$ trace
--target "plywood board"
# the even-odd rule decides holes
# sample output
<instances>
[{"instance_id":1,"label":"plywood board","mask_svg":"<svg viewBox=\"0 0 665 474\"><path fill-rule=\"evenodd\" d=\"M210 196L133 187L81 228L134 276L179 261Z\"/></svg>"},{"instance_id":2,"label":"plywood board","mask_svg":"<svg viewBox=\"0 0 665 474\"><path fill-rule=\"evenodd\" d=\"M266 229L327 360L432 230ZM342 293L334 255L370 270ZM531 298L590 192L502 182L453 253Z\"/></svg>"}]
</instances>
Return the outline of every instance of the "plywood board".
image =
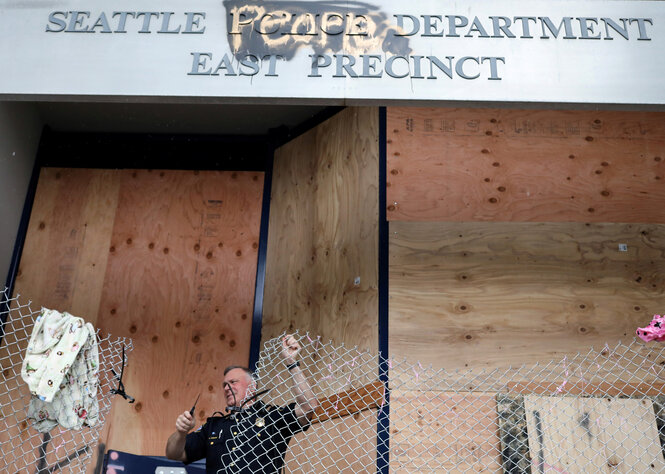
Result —
<instances>
[{"instance_id":1,"label":"plywood board","mask_svg":"<svg viewBox=\"0 0 665 474\"><path fill-rule=\"evenodd\" d=\"M541 110L389 107L387 115L387 216L390 221L520 221L545 222L634 222L665 223L665 115L661 112L565 111Z\"/></svg>"},{"instance_id":2,"label":"plywood board","mask_svg":"<svg viewBox=\"0 0 665 474\"><path fill-rule=\"evenodd\" d=\"M378 110L374 108L348 108L276 151L274 163L262 337L264 341L287 331L296 329L309 331L325 339L363 347L374 352L378 348Z\"/></svg>"},{"instance_id":3,"label":"plywood board","mask_svg":"<svg viewBox=\"0 0 665 474\"><path fill-rule=\"evenodd\" d=\"M112 229L116 211L120 182L119 170L109 170L42 168L15 286L15 294L21 294L32 301L32 308L47 307L69 312L95 325L103 287Z\"/></svg>"},{"instance_id":4,"label":"plywood board","mask_svg":"<svg viewBox=\"0 0 665 474\"><path fill-rule=\"evenodd\" d=\"M41 171L13 295L21 295L23 305L31 299L31 308L37 312L42 306L69 312L95 325L106 273L107 255L119 192L119 172L115 170L44 168ZM25 459L20 450L38 442L37 438L27 441L37 433L29 427L29 421L11 416L17 409L18 400L29 400L29 392L19 373L7 367L14 367L19 370L32 329L23 318L8 330L18 331L4 338L0 352L2 363L2 385L11 392L0 403L11 402L6 404L2 416L5 422L19 422L16 426L0 426L0 440L12 439L20 462L3 466L10 459L0 460L0 471L14 472ZM63 448L54 453L54 448L62 444L61 434L54 430L53 439L48 445L46 461L50 466L66 454ZM39 450L35 447L34 454L37 460Z\"/></svg>"},{"instance_id":5,"label":"plywood board","mask_svg":"<svg viewBox=\"0 0 665 474\"><path fill-rule=\"evenodd\" d=\"M134 348L124 379L127 392L138 400L132 406L117 396L101 439L108 447L139 454L162 455L166 440L173 430L176 415L191 407L198 393L203 391L196 413L199 420L224 406L221 383L224 366L248 363L264 173L250 172L213 172L150 170L42 169L15 291L32 300L33 309L43 305L82 316L106 333L133 338ZM17 426L15 432L26 432L26 426Z\"/></svg>"},{"instance_id":6,"label":"plywood board","mask_svg":"<svg viewBox=\"0 0 665 474\"><path fill-rule=\"evenodd\" d=\"M377 410L368 410L348 417L332 419L311 426L307 432L297 434L291 441L285 457L286 473L310 473L315 472L338 473L376 473Z\"/></svg>"},{"instance_id":7,"label":"plywood board","mask_svg":"<svg viewBox=\"0 0 665 474\"><path fill-rule=\"evenodd\" d=\"M615 399L564 397L543 397L535 396L525 396L525 404L530 454L534 472L661 472L665 469L652 402L648 399Z\"/></svg>"},{"instance_id":8,"label":"plywood board","mask_svg":"<svg viewBox=\"0 0 665 474\"><path fill-rule=\"evenodd\" d=\"M115 335L132 337L134 348L124 380L127 392L136 398L136 404L117 403L109 420L110 426L107 448L139 454L163 455L166 438L173 432L176 416L192 406L198 394L202 392L196 413L197 420L202 421L214 411L223 408L222 372L228 364L248 364L258 247L263 175L255 172L173 171L126 170L122 172L119 202L110 244L106 250L109 259L98 319L100 328Z\"/></svg>"},{"instance_id":9,"label":"plywood board","mask_svg":"<svg viewBox=\"0 0 665 474\"><path fill-rule=\"evenodd\" d=\"M498 472L501 467L500 448L496 399L494 394L452 393L429 391L392 391L390 397L391 439L391 472L413 472L417 471L436 472Z\"/></svg>"},{"instance_id":10,"label":"plywood board","mask_svg":"<svg viewBox=\"0 0 665 474\"><path fill-rule=\"evenodd\" d=\"M665 226L659 224L491 223L435 223L391 222L390 227L390 345L392 355L447 369L503 367L561 359L567 354L588 351L592 346L601 350L608 341L612 347L620 340L627 342L635 340L635 328L648 324L653 314L660 313L665 292ZM617 250L620 243L627 243L627 253Z\"/></svg>"}]
</instances>

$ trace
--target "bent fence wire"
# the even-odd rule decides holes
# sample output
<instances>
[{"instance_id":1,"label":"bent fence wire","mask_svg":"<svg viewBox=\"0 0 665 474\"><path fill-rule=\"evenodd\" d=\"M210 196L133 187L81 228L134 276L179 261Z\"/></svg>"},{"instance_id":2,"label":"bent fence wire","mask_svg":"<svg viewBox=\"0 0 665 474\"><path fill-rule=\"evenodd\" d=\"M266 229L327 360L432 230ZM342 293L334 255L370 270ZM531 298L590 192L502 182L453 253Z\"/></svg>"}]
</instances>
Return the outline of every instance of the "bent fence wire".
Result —
<instances>
[{"instance_id":1,"label":"bent fence wire","mask_svg":"<svg viewBox=\"0 0 665 474\"><path fill-rule=\"evenodd\" d=\"M0 315L4 321L0 352L2 383L0 387L0 473L18 473L85 472L91 460L107 415L110 409L113 395L110 391L118 386L118 382L112 371L119 375L122 367L124 345L126 357L133 348L132 339L113 338L109 335L101 336L98 330L96 336L99 353L99 365L97 399L99 403L99 419L92 427L84 426L80 429L64 429L58 426L44 433L37 430L34 425L35 420L29 419L28 413L31 397L28 387L21 377L21 369L26 348L30 339L35 320L41 313L30 308L30 303L22 303L18 297L10 298L6 289L0 293Z\"/></svg>"},{"instance_id":2,"label":"bent fence wire","mask_svg":"<svg viewBox=\"0 0 665 474\"><path fill-rule=\"evenodd\" d=\"M665 472L665 399L662 395L665 379L665 353L661 344L646 345L640 342L604 347L554 361L511 369L447 371L443 368L423 367L420 363L406 360L382 359L376 354L322 340L307 334L295 334L301 345L301 365L319 401L310 429L292 439L286 457L287 472L376 472L377 442L388 451L390 472L494 472L519 473ZM261 399L268 404L282 406L294 400L291 376L280 357L281 341L279 337L266 342L255 373L259 390L270 389ZM377 431L378 410L389 413L390 424L386 432ZM381 362L386 364L390 376L387 393L378 376ZM240 464L227 472L237 472L243 468Z\"/></svg>"}]
</instances>

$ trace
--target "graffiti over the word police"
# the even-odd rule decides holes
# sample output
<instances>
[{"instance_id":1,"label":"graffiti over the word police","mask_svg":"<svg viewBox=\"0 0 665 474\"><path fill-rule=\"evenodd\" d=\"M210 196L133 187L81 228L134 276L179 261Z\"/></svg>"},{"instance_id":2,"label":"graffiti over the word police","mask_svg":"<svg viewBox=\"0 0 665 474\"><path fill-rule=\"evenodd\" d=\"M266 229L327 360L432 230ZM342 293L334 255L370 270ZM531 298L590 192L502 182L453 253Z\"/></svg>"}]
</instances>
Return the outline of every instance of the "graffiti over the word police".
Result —
<instances>
[{"instance_id":1,"label":"graffiti over the word police","mask_svg":"<svg viewBox=\"0 0 665 474\"><path fill-rule=\"evenodd\" d=\"M227 12L227 26L229 46L234 55L238 60L250 54L260 57L274 55L278 55L285 60L291 60L300 48L308 47L316 54L326 54L340 52L353 55L357 55L372 51L381 51L396 55L408 55L411 51L408 38L395 35L399 30L377 6L359 2L314 2L286 1L250 2L239 0L227 0L223 2Z\"/></svg>"}]
</instances>

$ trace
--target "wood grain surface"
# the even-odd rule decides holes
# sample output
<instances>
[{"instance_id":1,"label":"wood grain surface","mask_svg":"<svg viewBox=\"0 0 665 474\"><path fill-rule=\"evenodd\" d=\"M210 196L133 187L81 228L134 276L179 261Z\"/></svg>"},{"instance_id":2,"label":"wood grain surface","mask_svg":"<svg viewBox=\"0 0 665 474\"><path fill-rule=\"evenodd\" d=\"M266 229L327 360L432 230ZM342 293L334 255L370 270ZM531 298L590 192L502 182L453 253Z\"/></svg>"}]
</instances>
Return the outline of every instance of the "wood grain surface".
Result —
<instances>
[{"instance_id":1,"label":"wood grain surface","mask_svg":"<svg viewBox=\"0 0 665 474\"><path fill-rule=\"evenodd\" d=\"M43 306L77 314L112 336L129 336L135 341L124 379L127 392L137 399L132 406L117 396L101 439L108 448L139 454L163 455L166 439L174 430L175 416L190 408L199 392L203 392L196 411L198 421L224 406L221 383L224 366L248 363L264 173L203 171L42 169L15 291L32 300L32 308Z\"/></svg>"},{"instance_id":2,"label":"wood grain surface","mask_svg":"<svg viewBox=\"0 0 665 474\"><path fill-rule=\"evenodd\" d=\"M98 319L99 326L106 332L134 339L134 349L125 376L126 390L137 399L132 406L119 399L109 420L108 448L140 454L163 455L166 438L173 432L176 415L191 408L198 394L202 393L195 414L199 422L225 406L222 387L223 371L227 365L248 363L256 272L263 177L259 172L220 172L123 170L118 209L108 252L109 259Z\"/></svg>"},{"instance_id":3,"label":"wood grain surface","mask_svg":"<svg viewBox=\"0 0 665 474\"><path fill-rule=\"evenodd\" d=\"M378 110L374 108L348 108L276 151L274 165L262 338L266 340L293 329L306 330L323 338L376 351L378 346Z\"/></svg>"},{"instance_id":4,"label":"wood grain surface","mask_svg":"<svg viewBox=\"0 0 665 474\"><path fill-rule=\"evenodd\" d=\"M533 467L532 472L596 472L600 473L661 472L665 469L665 461L661 449L652 401L648 399L618 399L563 397L543 397L535 396L525 396L525 404L529 442L529 449Z\"/></svg>"},{"instance_id":5,"label":"wood grain surface","mask_svg":"<svg viewBox=\"0 0 665 474\"><path fill-rule=\"evenodd\" d=\"M452 393L429 391L400 391L392 390L390 406L391 428L391 472L440 472L501 472L500 449L496 400L494 394Z\"/></svg>"},{"instance_id":6,"label":"wood grain surface","mask_svg":"<svg viewBox=\"0 0 665 474\"><path fill-rule=\"evenodd\" d=\"M390 221L492 221L665 223L665 113L659 112L566 111L540 110L390 107L387 116L387 214Z\"/></svg>"},{"instance_id":7,"label":"wood grain surface","mask_svg":"<svg viewBox=\"0 0 665 474\"><path fill-rule=\"evenodd\" d=\"M627 342L634 341L636 327L648 325L654 313L660 314L665 293L665 226L656 224L494 223L435 223L391 222L390 227L390 346L392 356L448 369L504 367L560 359L567 354L587 351L593 346L600 350L608 342L612 347L620 340ZM618 251L618 244L627 244L627 252Z\"/></svg>"}]
</instances>

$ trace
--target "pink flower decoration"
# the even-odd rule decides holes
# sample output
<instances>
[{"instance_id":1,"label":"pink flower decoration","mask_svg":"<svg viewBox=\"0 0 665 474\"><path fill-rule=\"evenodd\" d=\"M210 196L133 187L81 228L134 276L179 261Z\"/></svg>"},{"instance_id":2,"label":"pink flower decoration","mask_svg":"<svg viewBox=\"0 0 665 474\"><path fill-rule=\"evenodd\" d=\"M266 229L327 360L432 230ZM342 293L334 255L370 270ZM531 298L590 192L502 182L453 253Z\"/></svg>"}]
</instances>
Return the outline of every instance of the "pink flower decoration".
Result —
<instances>
[{"instance_id":1,"label":"pink flower decoration","mask_svg":"<svg viewBox=\"0 0 665 474\"><path fill-rule=\"evenodd\" d=\"M638 328L636 331L637 336L646 342L654 340L661 342L665 341L665 315L661 316L662 315L655 314L650 324L646 327L642 328Z\"/></svg>"}]
</instances>

